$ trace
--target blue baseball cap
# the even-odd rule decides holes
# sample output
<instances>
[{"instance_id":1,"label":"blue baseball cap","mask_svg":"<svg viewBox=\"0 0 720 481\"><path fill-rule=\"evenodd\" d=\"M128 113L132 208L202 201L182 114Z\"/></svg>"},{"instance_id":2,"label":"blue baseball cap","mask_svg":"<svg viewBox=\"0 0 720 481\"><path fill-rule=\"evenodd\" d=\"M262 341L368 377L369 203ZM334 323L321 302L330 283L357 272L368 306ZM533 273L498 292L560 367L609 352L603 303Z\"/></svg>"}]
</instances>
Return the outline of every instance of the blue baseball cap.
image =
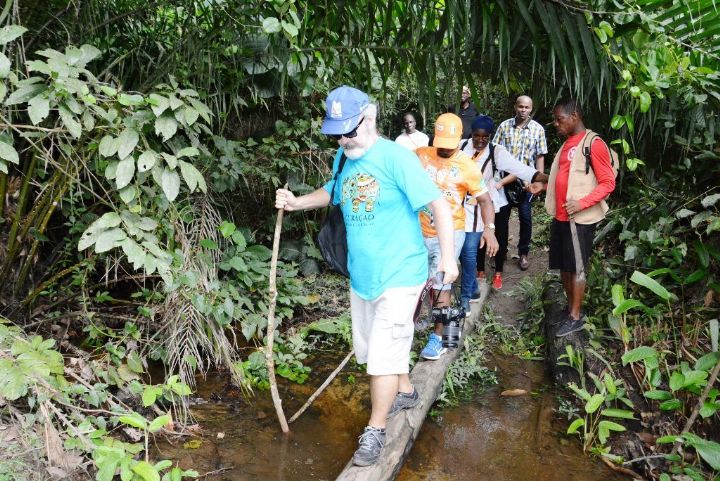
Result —
<instances>
[{"instance_id":1,"label":"blue baseball cap","mask_svg":"<svg viewBox=\"0 0 720 481\"><path fill-rule=\"evenodd\" d=\"M369 104L369 98L367 94L355 88L343 85L330 92L326 100L326 115L321 128L322 134L335 135L340 135L345 134L353 130L358 125L362 112L366 109Z\"/></svg>"}]
</instances>

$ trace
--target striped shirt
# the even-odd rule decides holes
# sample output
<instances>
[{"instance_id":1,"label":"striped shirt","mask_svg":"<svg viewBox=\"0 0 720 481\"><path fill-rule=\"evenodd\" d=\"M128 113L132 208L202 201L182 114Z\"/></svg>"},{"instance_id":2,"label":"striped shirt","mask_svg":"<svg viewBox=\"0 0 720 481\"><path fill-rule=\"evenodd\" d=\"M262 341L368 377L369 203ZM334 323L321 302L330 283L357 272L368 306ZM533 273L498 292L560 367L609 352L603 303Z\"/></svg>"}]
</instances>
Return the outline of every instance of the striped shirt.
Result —
<instances>
[{"instance_id":1,"label":"striped shirt","mask_svg":"<svg viewBox=\"0 0 720 481\"><path fill-rule=\"evenodd\" d=\"M521 128L516 125L516 119L512 118L502 122L499 126L493 138L493 142L506 147L512 156L527 165L535 167L536 160L537 156L546 155L548 151L544 128L537 122L531 119L526 126Z\"/></svg>"}]
</instances>

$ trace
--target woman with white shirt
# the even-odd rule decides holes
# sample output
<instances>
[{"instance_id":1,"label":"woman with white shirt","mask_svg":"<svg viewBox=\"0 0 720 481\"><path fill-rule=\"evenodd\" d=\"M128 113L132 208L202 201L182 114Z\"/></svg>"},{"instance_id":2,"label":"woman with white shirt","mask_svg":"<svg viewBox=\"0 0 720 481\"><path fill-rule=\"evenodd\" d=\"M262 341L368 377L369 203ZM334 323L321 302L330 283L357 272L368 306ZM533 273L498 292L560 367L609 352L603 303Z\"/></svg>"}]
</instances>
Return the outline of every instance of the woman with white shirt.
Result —
<instances>
[{"instance_id":1,"label":"woman with white shirt","mask_svg":"<svg viewBox=\"0 0 720 481\"><path fill-rule=\"evenodd\" d=\"M494 128L494 121L488 116L479 116L472 123L472 138L461 146L463 152L471 156L481 169L495 207L495 233L500 246L495 259L495 272L492 283L494 288L501 289L503 268L507 252L510 206L506 198L503 186L513 182L518 178L526 182L547 182L548 176L517 160L502 146L490 142ZM475 300L479 281L485 281L485 249L478 250L479 243L484 227L475 199L468 197L465 202L466 216L466 236L460 258L462 267L462 299Z\"/></svg>"}]
</instances>

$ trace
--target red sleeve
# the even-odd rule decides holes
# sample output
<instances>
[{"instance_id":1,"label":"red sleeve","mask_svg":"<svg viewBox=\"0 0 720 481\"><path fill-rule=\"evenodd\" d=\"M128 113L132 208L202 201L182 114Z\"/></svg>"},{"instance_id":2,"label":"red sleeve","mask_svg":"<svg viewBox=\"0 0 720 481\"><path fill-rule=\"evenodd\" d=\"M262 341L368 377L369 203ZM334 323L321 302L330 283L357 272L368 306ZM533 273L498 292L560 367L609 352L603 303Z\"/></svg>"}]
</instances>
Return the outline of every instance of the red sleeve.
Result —
<instances>
[{"instance_id":1,"label":"red sleeve","mask_svg":"<svg viewBox=\"0 0 720 481\"><path fill-rule=\"evenodd\" d=\"M610 195L615 188L615 176L611 165L611 161L609 149L605 143L601 139L597 138L593 140L591 148L591 162L594 173L598 182L597 186L591 193L579 200L582 208L585 209L598 203Z\"/></svg>"}]
</instances>

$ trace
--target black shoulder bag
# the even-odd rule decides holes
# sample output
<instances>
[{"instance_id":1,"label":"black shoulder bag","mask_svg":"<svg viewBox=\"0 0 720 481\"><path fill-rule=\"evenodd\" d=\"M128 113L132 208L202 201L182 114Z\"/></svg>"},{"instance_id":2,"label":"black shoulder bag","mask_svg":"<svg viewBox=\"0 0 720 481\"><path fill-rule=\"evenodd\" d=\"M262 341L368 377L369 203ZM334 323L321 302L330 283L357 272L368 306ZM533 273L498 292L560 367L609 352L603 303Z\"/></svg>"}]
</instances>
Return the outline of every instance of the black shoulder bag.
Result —
<instances>
[{"instance_id":1,"label":"black shoulder bag","mask_svg":"<svg viewBox=\"0 0 720 481\"><path fill-rule=\"evenodd\" d=\"M322 227L318 234L317 240L319 248L324 259L330 266L335 271L344 276L349 278L349 272L347 266L348 247L344 220L340 204L333 205L334 197L334 193L339 176L342 171L347 158L344 152L340 159L338 169L335 175L331 196L330 205Z\"/></svg>"},{"instance_id":2,"label":"black shoulder bag","mask_svg":"<svg viewBox=\"0 0 720 481\"><path fill-rule=\"evenodd\" d=\"M503 187L504 189L507 200L510 206L515 207L525 200L526 196L525 188L523 183L520 179L516 179L515 181ZM507 174L504 171L503 174Z\"/></svg>"}]
</instances>

